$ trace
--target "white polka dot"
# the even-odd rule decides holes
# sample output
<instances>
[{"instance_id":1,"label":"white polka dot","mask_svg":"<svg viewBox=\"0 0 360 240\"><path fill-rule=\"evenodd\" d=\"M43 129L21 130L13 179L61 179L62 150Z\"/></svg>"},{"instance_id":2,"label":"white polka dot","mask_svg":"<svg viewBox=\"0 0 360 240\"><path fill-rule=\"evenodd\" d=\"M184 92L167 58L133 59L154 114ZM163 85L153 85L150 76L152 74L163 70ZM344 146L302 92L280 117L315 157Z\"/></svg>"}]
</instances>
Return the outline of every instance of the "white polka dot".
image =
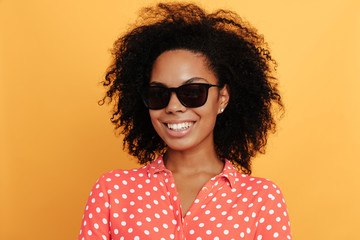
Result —
<instances>
[{"instance_id":1,"label":"white polka dot","mask_svg":"<svg viewBox=\"0 0 360 240\"><path fill-rule=\"evenodd\" d=\"M139 220L137 223L138 226L141 226L142 224L141 220L140 222Z\"/></svg>"},{"instance_id":2,"label":"white polka dot","mask_svg":"<svg viewBox=\"0 0 360 240\"><path fill-rule=\"evenodd\" d=\"M88 230L88 235L91 236L92 235L92 231L90 230Z\"/></svg>"},{"instance_id":3,"label":"white polka dot","mask_svg":"<svg viewBox=\"0 0 360 240\"><path fill-rule=\"evenodd\" d=\"M205 213L206 215L210 214L210 210L206 210Z\"/></svg>"},{"instance_id":4,"label":"white polka dot","mask_svg":"<svg viewBox=\"0 0 360 240\"><path fill-rule=\"evenodd\" d=\"M212 231L211 230L207 230L206 233L207 235L211 235Z\"/></svg>"},{"instance_id":5,"label":"white polka dot","mask_svg":"<svg viewBox=\"0 0 360 240\"><path fill-rule=\"evenodd\" d=\"M127 212L127 208L123 208L122 211L122 212L126 213L124 212Z\"/></svg>"},{"instance_id":6,"label":"white polka dot","mask_svg":"<svg viewBox=\"0 0 360 240\"><path fill-rule=\"evenodd\" d=\"M269 230L273 227L271 225L267 225L266 229Z\"/></svg>"},{"instance_id":7,"label":"white polka dot","mask_svg":"<svg viewBox=\"0 0 360 240\"><path fill-rule=\"evenodd\" d=\"M166 230L168 227L168 225L164 223L163 226Z\"/></svg>"},{"instance_id":8,"label":"white polka dot","mask_svg":"<svg viewBox=\"0 0 360 240\"><path fill-rule=\"evenodd\" d=\"M282 228L284 231L288 228L284 225Z\"/></svg>"},{"instance_id":9,"label":"white polka dot","mask_svg":"<svg viewBox=\"0 0 360 240\"><path fill-rule=\"evenodd\" d=\"M262 235L258 235L257 238L257 240L262 240Z\"/></svg>"},{"instance_id":10,"label":"white polka dot","mask_svg":"<svg viewBox=\"0 0 360 240\"><path fill-rule=\"evenodd\" d=\"M128 231L130 233L134 230L131 228L129 228Z\"/></svg>"},{"instance_id":11,"label":"white polka dot","mask_svg":"<svg viewBox=\"0 0 360 240\"><path fill-rule=\"evenodd\" d=\"M244 232L241 232L240 235L241 238L244 238L245 234Z\"/></svg>"},{"instance_id":12,"label":"white polka dot","mask_svg":"<svg viewBox=\"0 0 360 240\"><path fill-rule=\"evenodd\" d=\"M128 216L130 217L128 218L133 219L135 217L134 214L132 214Z\"/></svg>"},{"instance_id":13,"label":"white polka dot","mask_svg":"<svg viewBox=\"0 0 360 240\"><path fill-rule=\"evenodd\" d=\"M249 200L247 198L243 198L242 200L243 202L247 202Z\"/></svg>"},{"instance_id":14,"label":"white polka dot","mask_svg":"<svg viewBox=\"0 0 360 240\"><path fill-rule=\"evenodd\" d=\"M263 218L262 218L258 221L261 223L262 223L266 220Z\"/></svg>"},{"instance_id":15,"label":"white polka dot","mask_svg":"<svg viewBox=\"0 0 360 240\"><path fill-rule=\"evenodd\" d=\"M118 229L114 229L114 233L117 235L119 233Z\"/></svg>"},{"instance_id":16,"label":"white polka dot","mask_svg":"<svg viewBox=\"0 0 360 240\"><path fill-rule=\"evenodd\" d=\"M147 235L151 234L150 233L148 230L146 230L143 232Z\"/></svg>"},{"instance_id":17,"label":"white polka dot","mask_svg":"<svg viewBox=\"0 0 360 240\"><path fill-rule=\"evenodd\" d=\"M215 221L217 219L215 217L211 217L210 220L211 221Z\"/></svg>"},{"instance_id":18,"label":"white polka dot","mask_svg":"<svg viewBox=\"0 0 360 240\"><path fill-rule=\"evenodd\" d=\"M235 224L234 227L235 229L239 228L239 224Z\"/></svg>"},{"instance_id":19,"label":"white polka dot","mask_svg":"<svg viewBox=\"0 0 360 240\"><path fill-rule=\"evenodd\" d=\"M189 232L192 236L195 232L192 228Z\"/></svg>"},{"instance_id":20,"label":"white polka dot","mask_svg":"<svg viewBox=\"0 0 360 240\"><path fill-rule=\"evenodd\" d=\"M229 230L224 230L224 234L227 235L229 234Z\"/></svg>"},{"instance_id":21,"label":"white polka dot","mask_svg":"<svg viewBox=\"0 0 360 240\"><path fill-rule=\"evenodd\" d=\"M238 215L242 215L243 213L244 212L240 210L239 212L238 210Z\"/></svg>"},{"instance_id":22,"label":"white polka dot","mask_svg":"<svg viewBox=\"0 0 360 240\"><path fill-rule=\"evenodd\" d=\"M249 217L245 217L244 220L246 222L250 221L249 220Z\"/></svg>"},{"instance_id":23,"label":"white polka dot","mask_svg":"<svg viewBox=\"0 0 360 240\"><path fill-rule=\"evenodd\" d=\"M280 222L281 220L280 216L279 218L278 216L276 219L277 222Z\"/></svg>"},{"instance_id":24,"label":"white polka dot","mask_svg":"<svg viewBox=\"0 0 360 240\"><path fill-rule=\"evenodd\" d=\"M122 221L121 224L122 226L126 226L127 223L124 221Z\"/></svg>"},{"instance_id":25,"label":"white polka dot","mask_svg":"<svg viewBox=\"0 0 360 240\"><path fill-rule=\"evenodd\" d=\"M274 214L274 210L271 209L269 212L269 214L272 214L270 215Z\"/></svg>"},{"instance_id":26,"label":"white polka dot","mask_svg":"<svg viewBox=\"0 0 360 240\"><path fill-rule=\"evenodd\" d=\"M199 226L200 227L204 227L205 224L204 223L200 223Z\"/></svg>"},{"instance_id":27,"label":"white polka dot","mask_svg":"<svg viewBox=\"0 0 360 240\"><path fill-rule=\"evenodd\" d=\"M222 226L221 222L220 224L219 222L216 226L219 228Z\"/></svg>"},{"instance_id":28,"label":"white polka dot","mask_svg":"<svg viewBox=\"0 0 360 240\"><path fill-rule=\"evenodd\" d=\"M95 222L94 227L95 229L99 229L99 225L96 223Z\"/></svg>"},{"instance_id":29,"label":"white polka dot","mask_svg":"<svg viewBox=\"0 0 360 240\"><path fill-rule=\"evenodd\" d=\"M276 238L280 235L276 232L273 234L274 238Z\"/></svg>"},{"instance_id":30,"label":"white polka dot","mask_svg":"<svg viewBox=\"0 0 360 240\"><path fill-rule=\"evenodd\" d=\"M175 235L174 234L170 234L170 239L174 239L175 237Z\"/></svg>"},{"instance_id":31,"label":"white polka dot","mask_svg":"<svg viewBox=\"0 0 360 240\"><path fill-rule=\"evenodd\" d=\"M107 219L103 218L102 221L104 224L107 224Z\"/></svg>"},{"instance_id":32,"label":"white polka dot","mask_svg":"<svg viewBox=\"0 0 360 240\"><path fill-rule=\"evenodd\" d=\"M232 216L228 216L227 219L228 220L232 220L234 218Z\"/></svg>"},{"instance_id":33,"label":"white polka dot","mask_svg":"<svg viewBox=\"0 0 360 240\"><path fill-rule=\"evenodd\" d=\"M119 188L119 186L118 185L114 185L114 187L117 191Z\"/></svg>"},{"instance_id":34,"label":"white polka dot","mask_svg":"<svg viewBox=\"0 0 360 240\"><path fill-rule=\"evenodd\" d=\"M127 181L125 180L122 181L123 185L127 185Z\"/></svg>"},{"instance_id":35,"label":"white polka dot","mask_svg":"<svg viewBox=\"0 0 360 240\"><path fill-rule=\"evenodd\" d=\"M251 231L251 229L249 228L247 228L246 231L249 235Z\"/></svg>"},{"instance_id":36,"label":"white polka dot","mask_svg":"<svg viewBox=\"0 0 360 240\"><path fill-rule=\"evenodd\" d=\"M90 220L93 216L92 213L90 213L89 216Z\"/></svg>"}]
</instances>

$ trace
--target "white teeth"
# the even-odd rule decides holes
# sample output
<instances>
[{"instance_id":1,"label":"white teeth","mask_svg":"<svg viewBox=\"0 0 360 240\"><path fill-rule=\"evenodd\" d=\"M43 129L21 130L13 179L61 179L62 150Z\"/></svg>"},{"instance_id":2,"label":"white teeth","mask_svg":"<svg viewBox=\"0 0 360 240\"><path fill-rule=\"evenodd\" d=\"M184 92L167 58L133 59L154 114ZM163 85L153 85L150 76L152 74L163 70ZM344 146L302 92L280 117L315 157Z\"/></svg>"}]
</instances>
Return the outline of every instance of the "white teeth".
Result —
<instances>
[{"instance_id":1,"label":"white teeth","mask_svg":"<svg viewBox=\"0 0 360 240\"><path fill-rule=\"evenodd\" d=\"M172 124L167 124L167 127L173 130L177 131L184 130L190 127L193 123L191 122L182 122L184 123Z\"/></svg>"}]
</instances>

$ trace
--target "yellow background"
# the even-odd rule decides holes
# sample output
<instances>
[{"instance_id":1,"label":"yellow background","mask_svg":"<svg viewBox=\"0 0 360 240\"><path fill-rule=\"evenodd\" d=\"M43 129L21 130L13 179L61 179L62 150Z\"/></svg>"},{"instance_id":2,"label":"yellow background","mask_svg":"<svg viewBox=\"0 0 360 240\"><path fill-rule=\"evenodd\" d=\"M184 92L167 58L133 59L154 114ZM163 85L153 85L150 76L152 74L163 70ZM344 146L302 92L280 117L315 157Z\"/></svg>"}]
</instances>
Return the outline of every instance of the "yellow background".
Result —
<instances>
[{"instance_id":1,"label":"yellow background","mask_svg":"<svg viewBox=\"0 0 360 240\"><path fill-rule=\"evenodd\" d=\"M70 0L55 1L39 0L0 0L0 202L0 239L8 240L33 239L76 239L79 231L83 212L90 189L100 175L114 169L136 167L135 161L123 152L121 138L115 138L109 119L110 107L98 107L97 102L105 91L99 84L110 61L109 51L114 41L136 17L138 9L155 1L140 0L107 0L103 1L87 0L76 1ZM276 182L282 189L286 198L291 220L294 239L319 240L359 239L360 209L360 136L360 8L357 0L309 0L295 1L203 0L198 2L207 9L228 8L237 12L260 30L266 37L279 64L278 75L287 111L279 126L279 131L270 138L267 154L258 157L254 162L254 175L268 178Z\"/></svg>"}]
</instances>

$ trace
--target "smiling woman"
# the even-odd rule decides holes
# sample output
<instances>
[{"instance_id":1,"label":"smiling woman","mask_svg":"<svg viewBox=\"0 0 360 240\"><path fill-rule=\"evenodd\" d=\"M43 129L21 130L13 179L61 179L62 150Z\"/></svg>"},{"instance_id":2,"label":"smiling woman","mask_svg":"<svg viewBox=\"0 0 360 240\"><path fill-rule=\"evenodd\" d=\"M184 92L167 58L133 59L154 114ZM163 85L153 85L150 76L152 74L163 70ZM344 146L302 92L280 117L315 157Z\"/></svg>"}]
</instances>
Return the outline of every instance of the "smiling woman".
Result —
<instances>
[{"instance_id":1,"label":"smiling woman","mask_svg":"<svg viewBox=\"0 0 360 240\"><path fill-rule=\"evenodd\" d=\"M107 93L102 102L115 102L112 121L124 136L124 146L145 166L138 169L112 171L101 176L94 186L87 204L80 232L79 239L273 239L291 239L290 226L286 205L280 190L273 182L261 178L251 177L251 159L259 152L263 152L269 131L275 131L275 125L273 106L283 109L273 73L275 64L263 39L249 24L244 22L233 12L222 10L209 14L194 4L159 4L155 7L143 9L141 23L117 41L114 48L114 63L109 69L103 84L107 87Z\"/></svg>"}]
</instances>

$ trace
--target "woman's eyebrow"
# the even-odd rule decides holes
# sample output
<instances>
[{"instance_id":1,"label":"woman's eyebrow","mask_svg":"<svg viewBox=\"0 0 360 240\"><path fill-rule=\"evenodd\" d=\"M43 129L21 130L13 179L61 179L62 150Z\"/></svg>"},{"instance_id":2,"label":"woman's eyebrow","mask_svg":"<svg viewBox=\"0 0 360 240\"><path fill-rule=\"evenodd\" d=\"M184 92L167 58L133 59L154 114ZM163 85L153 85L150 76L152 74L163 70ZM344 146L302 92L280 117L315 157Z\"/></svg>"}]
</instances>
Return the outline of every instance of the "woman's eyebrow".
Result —
<instances>
[{"instance_id":1,"label":"woman's eyebrow","mask_svg":"<svg viewBox=\"0 0 360 240\"><path fill-rule=\"evenodd\" d=\"M208 83L208 82L205 78L197 77L193 77L189 79L182 83L181 85L183 85L196 82L199 81L204 81ZM150 86L160 86L167 87L166 84L162 83L163 82L154 81L149 83Z\"/></svg>"},{"instance_id":2,"label":"woman's eyebrow","mask_svg":"<svg viewBox=\"0 0 360 240\"><path fill-rule=\"evenodd\" d=\"M197 81L201 81L202 80L208 82L205 78L198 77L194 77L192 78L191 78L185 81L184 84L191 83Z\"/></svg>"}]
</instances>

